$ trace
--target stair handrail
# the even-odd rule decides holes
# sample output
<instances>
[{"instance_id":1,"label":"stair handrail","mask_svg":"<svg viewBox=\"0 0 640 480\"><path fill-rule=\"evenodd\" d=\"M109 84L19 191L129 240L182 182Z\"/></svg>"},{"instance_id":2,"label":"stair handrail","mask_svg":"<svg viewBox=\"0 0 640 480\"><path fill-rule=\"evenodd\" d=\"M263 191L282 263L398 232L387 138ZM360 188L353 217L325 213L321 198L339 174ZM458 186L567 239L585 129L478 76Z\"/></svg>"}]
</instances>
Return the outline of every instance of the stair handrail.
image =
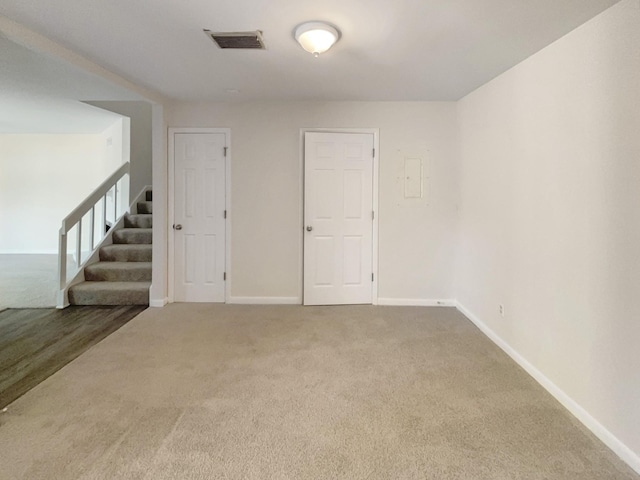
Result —
<instances>
[{"instance_id":1,"label":"stair handrail","mask_svg":"<svg viewBox=\"0 0 640 480\"><path fill-rule=\"evenodd\" d=\"M95 207L99 201L103 199L103 220L106 220L107 193L114 189L114 224L120 218L117 213L118 205L118 182L130 173L130 162L125 162L81 202L73 211L62 220L59 232L58 270L59 280L59 292L65 291L68 285L67 276L68 233L77 225L76 235L77 239L76 249L77 267L81 269L82 241L82 220L87 213L91 212L90 219L90 248L94 250L95 230ZM124 205L128 208L128 197ZM128 196L128 183L125 190ZM122 216L127 212L121 212ZM102 235L106 234L103 230Z\"/></svg>"}]
</instances>

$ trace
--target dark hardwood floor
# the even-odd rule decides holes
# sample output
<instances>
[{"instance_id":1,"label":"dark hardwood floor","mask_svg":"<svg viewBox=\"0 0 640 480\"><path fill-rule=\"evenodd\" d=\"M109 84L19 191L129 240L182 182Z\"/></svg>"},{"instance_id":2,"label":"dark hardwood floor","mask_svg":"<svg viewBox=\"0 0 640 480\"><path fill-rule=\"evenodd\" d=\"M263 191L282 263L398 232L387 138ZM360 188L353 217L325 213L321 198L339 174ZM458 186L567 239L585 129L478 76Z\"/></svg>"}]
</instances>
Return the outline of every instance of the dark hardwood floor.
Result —
<instances>
[{"instance_id":1,"label":"dark hardwood floor","mask_svg":"<svg viewBox=\"0 0 640 480\"><path fill-rule=\"evenodd\" d=\"M148 307L141 306L72 306L62 310L52 309L7 309L0 312L0 408L3 408L67 364L91 347L112 333Z\"/></svg>"}]
</instances>

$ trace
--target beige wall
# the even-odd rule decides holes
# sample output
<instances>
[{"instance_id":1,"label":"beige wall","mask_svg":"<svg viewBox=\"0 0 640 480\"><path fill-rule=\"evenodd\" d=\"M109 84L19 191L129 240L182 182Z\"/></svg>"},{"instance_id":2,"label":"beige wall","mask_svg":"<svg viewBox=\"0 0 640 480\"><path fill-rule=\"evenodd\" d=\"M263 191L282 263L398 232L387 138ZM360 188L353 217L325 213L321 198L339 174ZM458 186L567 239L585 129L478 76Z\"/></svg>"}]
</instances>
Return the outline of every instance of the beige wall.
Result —
<instances>
[{"instance_id":1,"label":"beige wall","mask_svg":"<svg viewBox=\"0 0 640 480\"><path fill-rule=\"evenodd\" d=\"M640 470L640 165L640 2L625 0L459 102L461 165L461 215L455 295L462 305L551 382L550 386L568 397L575 413L612 445ZM500 302L506 307L504 318L497 313Z\"/></svg>"},{"instance_id":2,"label":"beige wall","mask_svg":"<svg viewBox=\"0 0 640 480\"><path fill-rule=\"evenodd\" d=\"M387 299L408 299L424 301L453 298L452 274L456 216L456 118L455 103L287 102L230 104L205 103L177 104L168 109L167 119L169 127L230 127L232 134L232 266L232 297L256 297L299 298L301 290L301 184L300 129L309 127L358 128L380 128L379 297ZM416 151L428 157L430 190L428 201L407 201L403 199L401 185L401 158Z\"/></svg>"},{"instance_id":3,"label":"beige wall","mask_svg":"<svg viewBox=\"0 0 640 480\"><path fill-rule=\"evenodd\" d=\"M150 103L141 101L92 101L86 103L130 118L130 199L133 200L145 186L152 184L152 107Z\"/></svg>"},{"instance_id":4,"label":"beige wall","mask_svg":"<svg viewBox=\"0 0 640 480\"><path fill-rule=\"evenodd\" d=\"M0 135L0 226L0 253L58 253L58 233L62 219L66 216L113 172L122 164L122 120L118 120L102 134L90 135L42 135L22 134ZM106 138L112 138L111 147L106 145Z\"/></svg>"}]
</instances>

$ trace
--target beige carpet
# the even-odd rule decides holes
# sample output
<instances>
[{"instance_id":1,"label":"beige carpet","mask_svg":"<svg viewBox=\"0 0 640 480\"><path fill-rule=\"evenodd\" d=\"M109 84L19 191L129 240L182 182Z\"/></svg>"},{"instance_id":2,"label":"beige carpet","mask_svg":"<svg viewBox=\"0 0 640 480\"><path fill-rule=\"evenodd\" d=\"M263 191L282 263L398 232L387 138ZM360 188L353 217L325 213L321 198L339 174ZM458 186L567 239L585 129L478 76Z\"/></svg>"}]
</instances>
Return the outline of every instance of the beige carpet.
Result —
<instances>
[{"instance_id":1,"label":"beige carpet","mask_svg":"<svg viewBox=\"0 0 640 480\"><path fill-rule=\"evenodd\" d=\"M0 310L7 308L33 308L54 307L56 303L56 294L58 287L58 256L45 254L0 254Z\"/></svg>"},{"instance_id":2,"label":"beige carpet","mask_svg":"<svg viewBox=\"0 0 640 480\"><path fill-rule=\"evenodd\" d=\"M267 307L208 305L176 305L146 311L11 405L7 413L0 414L0 479L19 479L510 479L617 480L639 478L458 312L451 308L360 307Z\"/></svg>"}]
</instances>

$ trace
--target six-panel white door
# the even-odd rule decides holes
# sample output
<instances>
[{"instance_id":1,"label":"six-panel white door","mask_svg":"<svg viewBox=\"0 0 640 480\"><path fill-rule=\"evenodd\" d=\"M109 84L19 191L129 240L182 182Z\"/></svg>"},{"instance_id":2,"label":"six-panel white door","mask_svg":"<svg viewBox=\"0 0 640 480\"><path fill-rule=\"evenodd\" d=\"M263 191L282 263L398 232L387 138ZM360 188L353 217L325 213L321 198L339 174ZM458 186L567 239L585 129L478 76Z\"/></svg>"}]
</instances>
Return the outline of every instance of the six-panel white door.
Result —
<instances>
[{"instance_id":1,"label":"six-panel white door","mask_svg":"<svg viewBox=\"0 0 640 480\"><path fill-rule=\"evenodd\" d=\"M175 183L174 226L174 301L179 302L225 302L225 157L226 137L225 133L174 133L174 144Z\"/></svg>"},{"instance_id":2,"label":"six-panel white door","mask_svg":"<svg viewBox=\"0 0 640 480\"><path fill-rule=\"evenodd\" d=\"M373 226L373 156L374 140L372 134L332 133L306 132L304 140L305 187L304 224L304 305L372 304Z\"/></svg>"}]
</instances>

